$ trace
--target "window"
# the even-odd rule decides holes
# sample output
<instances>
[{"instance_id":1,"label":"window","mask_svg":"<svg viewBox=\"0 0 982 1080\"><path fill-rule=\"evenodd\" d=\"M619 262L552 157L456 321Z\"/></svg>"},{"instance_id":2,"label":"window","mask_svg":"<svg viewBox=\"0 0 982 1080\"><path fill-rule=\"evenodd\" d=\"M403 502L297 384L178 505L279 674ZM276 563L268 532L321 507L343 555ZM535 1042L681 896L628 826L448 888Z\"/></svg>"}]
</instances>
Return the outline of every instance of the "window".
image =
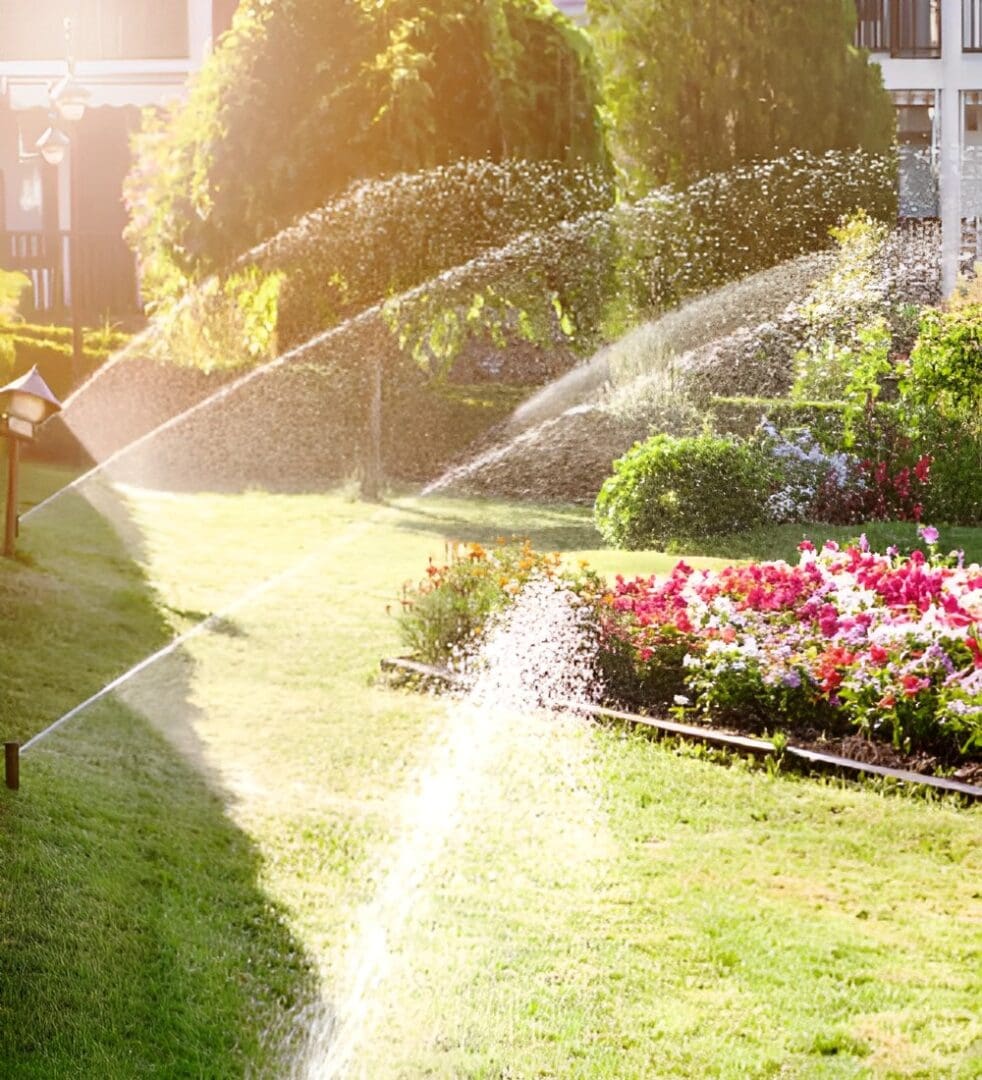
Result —
<instances>
[{"instance_id":1,"label":"window","mask_svg":"<svg viewBox=\"0 0 982 1080\"><path fill-rule=\"evenodd\" d=\"M51 60L64 58L67 50L64 27L66 18L72 21L72 54L79 59L163 59L188 57L189 50L186 0L0 0L0 60Z\"/></svg>"},{"instance_id":2,"label":"window","mask_svg":"<svg viewBox=\"0 0 982 1080\"><path fill-rule=\"evenodd\" d=\"M941 53L940 0L856 0L857 15L855 44L872 52L889 52L892 57L939 57ZM962 0L967 5L973 4L982 9L982 0Z\"/></svg>"},{"instance_id":3,"label":"window","mask_svg":"<svg viewBox=\"0 0 982 1080\"><path fill-rule=\"evenodd\" d=\"M892 95L896 109L898 143L900 216L906 218L931 218L939 215L938 182L936 167L938 131L934 93L929 91L893 91Z\"/></svg>"},{"instance_id":4,"label":"window","mask_svg":"<svg viewBox=\"0 0 982 1080\"><path fill-rule=\"evenodd\" d=\"M982 52L982 0L963 0L962 14L963 28L963 50L967 52Z\"/></svg>"},{"instance_id":5,"label":"window","mask_svg":"<svg viewBox=\"0 0 982 1080\"><path fill-rule=\"evenodd\" d=\"M891 55L895 57L941 57L940 0L891 0L890 15Z\"/></svg>"}]
</instances>

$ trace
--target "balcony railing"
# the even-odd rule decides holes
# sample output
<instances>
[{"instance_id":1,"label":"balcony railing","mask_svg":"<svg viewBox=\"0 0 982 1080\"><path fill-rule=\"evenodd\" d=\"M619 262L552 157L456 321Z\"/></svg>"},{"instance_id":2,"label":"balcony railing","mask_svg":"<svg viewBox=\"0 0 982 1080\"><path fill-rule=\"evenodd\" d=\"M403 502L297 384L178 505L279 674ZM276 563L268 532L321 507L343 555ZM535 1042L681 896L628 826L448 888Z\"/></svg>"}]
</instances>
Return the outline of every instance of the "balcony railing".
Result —
<instances>
[{"instance_id":1,"label":"balcony railing","mask_svg":"<svg viewBox=\"0 0 982 1080\"><path fill-rule=\"evenodd\" d=\"M8 0L0 4L0 61L61 60L66 52L64 20L70 18L73 29L72 52L80 60L156 59L181 59L190 55L186 0Z\"/></svg>"},{"instance_id":2,"label":"balcony railing","mask_svg":"<svg viewBox=\"0 0 982 1080\"><path fill-rule=\"evenodd\" d=\"M857 12L857 21L855 39L855 44L872 52L890 52L890 21L889 16L890 0L856 0Z\"/></svg>"},{"instance_id":3,"label":"balcony railing","mask_svg":"<svg viewBox=\"0 0 982 1080\"><path fill-rule=\"evenodd\" d=\"M963 0L963 51L968 52L982 52L982 0Z\"/></svg>"},{"instance_id":4,"label":"balcony railing","mask_svg":"<svg viewBox=\"0 0 982 1080\"><path fill-rule=\"evenodd\" d=\"M941 56L940 0L857 0L857 13L856 44L873 52L889 52L892 57L936 58ZM964 0L968 4L974 0Z\"/></svg>"},{"instance_id":5,"label":"balcony railing","mask_svg":"<svg viewBox=\"0 0 982 1080\"><path fill-rule=\"evenodd\" d=\"M22 299L21 312L28 315L43 313L60 314L70 310L74 299L85 317L92 318L108 313L121 316L138 312L141 308L134 255L119 235L81 233L78 237L77 282L71 282L71 234L64 232L0 231L0 269L20 271L31 280L32 290Z\"/></svg>"}]
</instances>

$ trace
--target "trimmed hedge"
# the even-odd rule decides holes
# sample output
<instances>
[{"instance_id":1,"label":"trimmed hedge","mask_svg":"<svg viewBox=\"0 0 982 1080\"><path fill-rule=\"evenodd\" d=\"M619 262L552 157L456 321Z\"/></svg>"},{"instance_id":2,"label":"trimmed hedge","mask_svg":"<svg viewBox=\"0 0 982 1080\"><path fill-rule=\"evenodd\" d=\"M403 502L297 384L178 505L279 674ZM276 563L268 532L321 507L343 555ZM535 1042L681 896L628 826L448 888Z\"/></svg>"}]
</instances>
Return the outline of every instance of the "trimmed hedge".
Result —
<instances>
[{"instance_id":1,"label":"trimmed hedge","mask_svg":"<svg viewBox=\"0 0 982 1080\"><path fill-rule=\"evenodd\" d=\"M842 445L846 403L837 401L801 401L784 398L736 397L712 397L709 402L710 422L713 430L720 434L750 438L765 418L780 430L806 427L825 450L838 450Z\"/></svg>"},{"instance_id":2,"label":"trimmed hedge","mask_svg":"<svg viewBox=\"0 0 982 1080\"><path fill-rule=\"evenodd\" d=\"M66 325L0 321L0 336L11 336L27 338L71 346L73 338L73 327ZM83 332L87 347L94 350L113 351L122 347L130 340L130 335L122 331L107 327L92 328L86 327Z\"/></svg>"},{"instance_id":3,"label":"trimmed hedge","mask_svg":"<svg viewBox=\"0 0 982 1080\"><path fill-rule=\"evenodd\" d=\"M18 323L0 323L0 378L5 382L24 374L36 365L41 375L57 397L64 398L73 390L72 373L72 329L68 327ZM77 373L79 378L85 378L101 366L114 349L126 342L127 336L116 331L86 330L84 336L85 346L81 371Z\"/></svg>"}]
</instances>

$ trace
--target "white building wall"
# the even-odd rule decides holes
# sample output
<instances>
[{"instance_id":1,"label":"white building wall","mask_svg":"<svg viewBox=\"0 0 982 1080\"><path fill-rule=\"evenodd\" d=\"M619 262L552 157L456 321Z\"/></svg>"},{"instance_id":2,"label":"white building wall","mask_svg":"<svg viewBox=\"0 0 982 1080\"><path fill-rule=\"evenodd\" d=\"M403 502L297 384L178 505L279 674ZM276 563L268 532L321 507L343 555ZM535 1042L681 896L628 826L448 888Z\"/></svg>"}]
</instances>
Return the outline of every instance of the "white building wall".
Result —
<instances>
[{"instance_id":1,"label":"white building wall","mask_svg":"<svg viewBox=\"0 0 982 1080\"><path fill-rule=\"evenodd\" d=\"M873 54L872 59L882 67L885 87L896 94L915 91L931 92L935 99L937 134L936 156L944 248L944 284L947 292L953 288L957 275L961 250L963 217L982 216L982 184L975 177L982 166L982 134L965 132L965 103L974 92L982 91L982 54L963 51L962 0L941 0L941 57L936 59L895 58L883 53Z\"/></svg>"},{"instance_id":2,"label":"white building wall","mask_svg":"<svg viewBox=\"0 0 982 1080\"><path fill-rule=\"evenodd\" d=\"M188 57L180 59L159 59L79 60L76 65L77 76L92 93L91 104L95 107L108 105L144 107L161 104L184 94L188 76L201 67L212 46L212 0L187 0ZM0 96L5 96L14 110L47 107L47 86L65 72L65 61L10 61L0 61Z\"/></svg>"},{"instance_id":3,"label":"white building wall","mask_svg":"<svg viewBox=\"0 0 982 1080\"><path fill-rule=\"evenodd\" d=\"M89 104L93 107L160 106L185 95L189 76L199 69L212 48L213 0L187 0L188 56L174 59L149 59L77 60L75 68L77 78L91 93ZM14 124L0 128L0 168L5 182L0 227L15 232L43 231L45 224L42 188L42 162L29 158L35 146L22 146ZM0 60L0 108L18 111L49 108L48 87L66 72L66 59L50 60ZM60 231L71 229L70 151L59 168L57 187L57 224ZM67 301L71 287L66 262L65 287Z\"/></svg>"}]
</instances>

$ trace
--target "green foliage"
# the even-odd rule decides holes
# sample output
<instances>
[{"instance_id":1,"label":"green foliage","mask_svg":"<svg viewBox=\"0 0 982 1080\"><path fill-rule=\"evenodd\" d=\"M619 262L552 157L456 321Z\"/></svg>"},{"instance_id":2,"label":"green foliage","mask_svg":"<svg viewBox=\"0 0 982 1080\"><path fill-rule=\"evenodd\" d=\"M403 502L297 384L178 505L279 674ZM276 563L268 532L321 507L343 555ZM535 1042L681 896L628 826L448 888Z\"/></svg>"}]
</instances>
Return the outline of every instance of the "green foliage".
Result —
<instances>
[{"instance_id":1,"label":"green foliage","mask_svg":"<svg viewBox=\"0 0 982 1080\"><path fill-rule=\"evenodd\" d=\"M846 378L843 394L845 404L843 446L851 448L856 444L856 430L859 423L873 408L880 395L884 380L893 374L894 368L890 358L891 336L884 320L879 320L857 332L860 348L853 361L843 372Z\"/></svg>"},{"instance_id":2,"label":"green foliage","mask_svg":"<svg viewBox=\"0 0 982 1080\"><path fill-rule=\"evenodd\" d=\"M739 441L708 435L686 438L658 435L636 445L613 465L614 473L606 480L597 497L595 511L597 527L608 543L630 549L661 548L678 541L738 532L762 523L769 482L768 469L751 447Z\"/></svg>"},{"instance_id":3,"label":"green foliage","mask_svg":"<svg viewBox=\"0 0 982 1080\"><path fill-rule=\"evenodd\" d=\"M422 7L409 0L387 0L371 5L344 0L283 0L277 3L242 4L230 31L200 73L188 100L160 117L148 116L137 142L137 160L126 186L132 218L127 236L140 254L145 294L155 303L177 296L190 283L226 266L248 247L336 195L355 180L412 171L465 158L556 160L602 163L606 156L592 52L586 38L548 5L532 0L440 0Z\"/></svg>"},{"instance_id":4,"label":"green foliage","mask_svg":"<svg viewBox=\"0 0 982 1080\"><path fill-rule=\"evenodd\" d=\"M916 407L930 411L936 410L951 417L978 418L982 410L982 303L944 311L928 310L921 321L919 338L910 358L909 372L901 387L903 398Z\"/></svg>"},{"instance_id":5,"label":"green foliage","mask_svg":"<svg viewBox=\"0 0 982 1080\"><path fill-rule=\"evenodd\" d=\"M418 586L404 586L399 617L400 638L416 657L426 662L443 664L461 659L462 653L475 642L493 614L503 608L532 578L543 578L560 582L583 595L600 592L600 578L583 568L576 572L564 567L558 554L542 554L534 551L528 540L512 543L499 541L490 551L478 543L447 546L445 563L437 566L431 558L426 578Z\"/></svg>"},{"instance_id":6,"label":"green foliage","mask_svg":"<svg viewBox=\"0 0 982 1080\"><path fill-rule=\"evenodd\" d=\"M0 321L10 320L16 316L22 294L30 287L30 281L24 274L0 269Z\"/></svg>"},{"instance_id":7,"label":"green foliage","mask_svg":"<svg viewBox=\"0 0 982 1080\"><path fill-rule=\"evenodd\" d=\"M198 287L188 292L183 301L159 317L157 331L149 340L146 353L162 361L198 368L206 372L257 363L271 358L276 352L278 300L283 277L280 273L264 274L254 266L221 279L214 275Z\"/></svg>"},{"instance_id":8,"label":"green foliage","mask_svg":"<svg viewBox=\"0 0 982 1080\"><path fill-rule=\"evenodd\" d=\"M604 169L525 161L495 162L488 160L459 162L385 180L356 184L340 197L317 209L249 255L265 271L286 273L280 308L279 331L282 344L296 343L384 299L421 285L448 267L463 265L490 249L499 249L525 234L553 229L558 223L608 208L615 198L612 184Z\"/></svg>"},{"instance_id":9,"label":"green foliage","mask_svg":"<svg viewBox=\"0 0 982 1080\"><path fill-rule=\"evenodd\" d=\"M706 177L682 191L661 191L632 204L621 203L608 212L589 213L573 225L562 222L532 238L522 238L459 271L437 278L410 298L389 304L389 315L403 344L437 371L468 334L507 334L549 344L568 343L584 354L602 343L608 312L631 323L676 305L684 298L827 244L830 228L858 206L881 206L890 182L885 160L857 155L811 155L792 153L781 159ZM473 322L464 315L477 311Z\"/></svg>"},{"instance_id":10,"label":"green foliage","mask_svg":"<svg viewBox=\"0 0 982 1080\"><path fill-rule=\"evenodd\" d=\"M784 398L730 397L712 397L708 404L711 429L720 434L751 438L763 420L769 420L778 430L807 429L825 450L836 450L842 445L845 421L844 417L846 406L842 401L814 401Z\"/></svg>"},{"instance_id":11,"label":"green foliage","mask_svg":"<svg viewBox=\"0 0 982 1080\"><path fill-rule=\"evenodd\" d=\"M4 384L10 381L13 373L16 357L16 348L13 341L10 336L0 336L0 381Z\"/></svg>"},{"instance_id":12,"label":"green foliage","mask_svg":"<svg viewBox=\"0 0 982 1080\"><path fill-rule=\"evenodd\" d=\"M919 446L933 457L930 488L924 503L928 520L970 524L982 519L982 303L960 304L956 301L948 310L926 309L920 324L920 336L900 379L901 401L910 431Z\"/></svg>"},{"instance_id":13,"label":"green foliage","mask_svg":"<svg viewBox=\"0 0 982 1080\"><path fill-rule=\"evenodd\" d=\"M817 284L799 311L805 325L805 344L795 357L792 397L813 400L845 400L863 407L868 396L877 397L882 379L892 371L891 352L909 349L916 334L918 307L893 300L888 275L882 264L889 231L883 223L873 221L866 212L859 212L843 220L831 233L837 245L836 261L830 272Z\"/></svg>"},{"instance_id":14,"label":"green foliage","mask_svg":"<svg viewBox=\"0 0 982 1080\"><path fill-rule=\"evenodd\" d=\"M18 377L37 365L40 373L57 397L64 398L73 390L72 371L72 331L70 327L16 323L0 323L0 376ZM76 373L79 378L83 378L95 371L107 358L112 350L125 343L127 336L107 328L84 331L84 346L81 369Z\"/></svg>"},{"instance_id":15,"label":"green foliage","mask_svg":"<svg viewBox=\"0 0 982 1080\"><path fill-rule=\"evenodd\" d=\"M923 520L934 523L974 525L982 521L982 432L977 418L957 420L938 413L923 415L918 421L918 446L932 457L929 486L924 496Z\"/></svg>"},{"instance_id":16,"label":"green foliage","mask_svg":"<svg viewBox=\"0 0 982 1080\"><path fill-rule=\"evenodd\" d=\"M638 189L668 182L680 184L740 162L775 157L794 147L816 152L857 147L886 153L893 144L895 115L878 68L850 45L856 10L851 0L744 0L724 4L709 0L590 0L591 24L605 73L606 94L619 162Z\"/></svg>"}]
</instances>

